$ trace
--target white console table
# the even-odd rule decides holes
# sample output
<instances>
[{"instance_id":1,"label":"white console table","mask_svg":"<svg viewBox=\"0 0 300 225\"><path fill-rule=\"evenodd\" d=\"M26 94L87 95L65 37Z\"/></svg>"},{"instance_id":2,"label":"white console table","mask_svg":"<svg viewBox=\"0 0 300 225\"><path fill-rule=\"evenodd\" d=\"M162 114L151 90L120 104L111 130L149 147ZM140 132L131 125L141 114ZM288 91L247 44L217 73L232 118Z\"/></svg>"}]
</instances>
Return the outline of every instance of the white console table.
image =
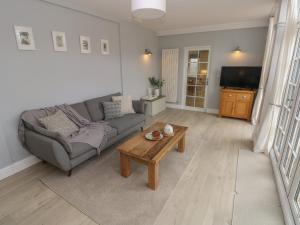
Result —
<instances>
[{"instance_id":1,"label":"white console table","mask_svg":"<svg viewBox=\"0 0 300 225\"><path fill-rule=\"evenodd\" d=\"M153 116L165 110L166 108L166 96L160 96L156 98L150 100L142 98L142 99L145 103L147 105L146 110L146 115L151 116Z\"/></svg>"}]
</instances>

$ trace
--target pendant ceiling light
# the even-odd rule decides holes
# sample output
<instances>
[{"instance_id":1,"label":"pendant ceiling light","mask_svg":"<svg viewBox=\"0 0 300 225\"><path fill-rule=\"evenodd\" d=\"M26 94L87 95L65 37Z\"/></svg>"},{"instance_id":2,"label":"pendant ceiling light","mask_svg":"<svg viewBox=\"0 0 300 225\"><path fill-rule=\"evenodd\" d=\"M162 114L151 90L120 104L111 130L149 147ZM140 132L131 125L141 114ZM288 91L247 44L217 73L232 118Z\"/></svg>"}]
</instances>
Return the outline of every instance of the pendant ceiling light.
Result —
<instances>
[{"instance_id":1,"label":"pendant ceiling light","mask_svg":"<svg viewBox=\"0 0 300 225\"><path fill-rule=\"evenodd\" d=\"M148 20L160 18L165 15L166 11L166 0L131 0L131 7L133 16L138 18Z\"/></svg>"}]
</instances>

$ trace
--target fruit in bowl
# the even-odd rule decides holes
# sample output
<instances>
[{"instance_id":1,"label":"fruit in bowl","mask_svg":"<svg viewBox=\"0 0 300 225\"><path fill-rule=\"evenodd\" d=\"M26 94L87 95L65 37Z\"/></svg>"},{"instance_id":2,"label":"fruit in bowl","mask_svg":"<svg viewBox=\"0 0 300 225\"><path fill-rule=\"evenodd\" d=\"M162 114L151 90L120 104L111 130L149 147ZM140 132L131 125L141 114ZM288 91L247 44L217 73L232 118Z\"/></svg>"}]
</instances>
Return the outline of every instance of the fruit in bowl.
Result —
<instances>
[{"instance_id":1,"label":"fruit in bowl","mask_svg":"<svg viewBox=\"0 0 300 225\"><path fill-rule=\"evenodd\" d=\"M145 134L145 138L148 140L153 141L157 141L162 139L163 137L162 132L158 130L156 130Z\"/></svg>"},{"instance_id":2,"label":"fruit in bowl","mask_svg":"<svg viewBox=\"0 0 300 225\"><path fill-rule=\"evenodd\" d=\"M155 138L160 138L161 132L156 130L157 131L153 131L152 134L152 136Z\"/></svg>"}]
</instances>

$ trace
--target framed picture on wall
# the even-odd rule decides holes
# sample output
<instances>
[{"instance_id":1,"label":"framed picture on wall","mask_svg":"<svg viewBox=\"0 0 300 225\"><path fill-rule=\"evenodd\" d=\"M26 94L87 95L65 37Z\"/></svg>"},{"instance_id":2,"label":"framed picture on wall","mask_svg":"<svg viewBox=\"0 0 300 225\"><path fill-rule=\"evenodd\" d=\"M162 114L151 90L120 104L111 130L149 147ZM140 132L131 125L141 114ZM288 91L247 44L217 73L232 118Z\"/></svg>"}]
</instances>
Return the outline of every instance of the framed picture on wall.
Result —
<instances>
[{"instance_id":1,"label":"framed picture on wall","mask_svg":"<svg viewBox=\"0 0 300 225\"><path fill-rule=\"evenodd\" d=\"M65 32L56 31L52 31L52 35L54 48L55 51L64 52L62 51L67 51L66 37Z\"/></svg>"},{"instance_id":2,"label":"framed picture on wall","mask_svg":"<svg viewBox=\"0 0 300 225\"><path fill-rule=\"evenodd\" d=\"M91 53L91 42L90 37L86 36L80 36L80 45L81 53L87 54Z\"/></svg>"},{"instance_id":3,"label":"framed picture on wall","mask_svg":"<svg viewBox=\"0 0 300 225\"><path fill-rule=\"evenodd\" d=\"M32 28L30 27L18 26L14 26L16 38L17 44L19 50L36 50L35 45Z\"/></svg>"},{"instance_id":4,"label":"framed picture on wall","mask_svg":"<svg viewBox=\"0 0 300 225\"><path fill-rule=\"evenodd\" d=\"M110 54L109 47L109 41L107 40L101 39L101 53L104 55L106 55Z\"/></svg>"}]
</instances>

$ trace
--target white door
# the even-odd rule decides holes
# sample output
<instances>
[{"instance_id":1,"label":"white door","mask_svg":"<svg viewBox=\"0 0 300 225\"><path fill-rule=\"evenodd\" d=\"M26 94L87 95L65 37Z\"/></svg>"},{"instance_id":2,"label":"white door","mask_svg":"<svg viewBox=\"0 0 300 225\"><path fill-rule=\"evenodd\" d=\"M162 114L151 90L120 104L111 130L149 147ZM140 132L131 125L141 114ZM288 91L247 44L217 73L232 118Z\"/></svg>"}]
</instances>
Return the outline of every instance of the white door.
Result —
<instances>
[{"instance_id":1,"label":"white door","mask_svg":"<svg viewBox=\"0 0 300 225\"><path fill-rule=\"evenodd\" d=\"M300 141L299 143L300 137L300 98L298 98L297 101L295 109L289 125L288 133L286 136L285 144L280 163L280 170L285 186L287 193L289 192L291 187L291 183L293 179L299 159L299 153Z\"/></svg>"},{"instance_id":2,"label":"white door","mask_svg":"<svg viewBox=\"0 0 300 225\"><path fill-rule=\"evenodd\" d=\"M299 27L300 23L298 21L298 31L295 44L292 62L287 79L287 83L285 87L285 92L283 98L279 120L273 147L277 164L273 165L279 165L280 175L278 182L283 182L285 189L285 193L280 192L281 194L285 194L288 198L288 204L283 200L282 206L286 216L289 218L289 210L290 208L296 225L300 225L300 165L299 163L300 159L299 155L300 145L300 94L299 86L300 81L300 40ZM295 15L298 14L295 10ZM291 225L293 222L291 218ZM292 1L293 4L296 3ZM299 7L294 7L295 9Z\"/></svg>"},{"instance_id":3,"label":"white door","mask_svg":"<svg viewBox=\"0 0 300 225\"><path fill-rule=\"evenodd\" d=\"M183 97L182 101L185 107L187 108L202 109L206 108L206 103L208 84L209 69L210 57L210 47L189 47L185 49L184 72Z\"/></svg>"},{"instance_id":4,"label":"white door","mask_svg":"<svg viewBox=\"0 0 300 225\"><path fill-rule=\"evenodd\" d=\"M296 41L296 45L294 49L293 61L289 73L283 103L281 109L280 118L277 131L277 136L275 140L274 149L277 157L280 161L279 167L282 177L287 193L289 193L291 186L292 181L295 173L297 164L299 160L299 156L300 122L300 100L299 96L300 58L300 41L299 43L300 36L298 32ZM282 139L280 144L279 140Z\"/></svg>"},{"instance_id":5,"label":"white door","mask_svg":"<svg viewBox=\"0 0 300 225\"><path fill-rule=\"evenodd\" d=\"M291 190L288 196L289 203L291 208L294 219L296 225L300 225L300 167L298 166L296 173L295 179L293 181L291 188Z\"/></svg>"},{"instance_id":6,"label":"white door","mask_svg":"<svg viewBox=\"0 0 300 225\"><path fill-rule=\"evenodd\" d=\"M300 52L299 43L300 45L299 38L300 36L298 32L296 43L294 50L293 62L290 68L288 79L286 86L280 113L278 126L277 127L274 145L273 148L278 162L281 160L283 151L289 146L285 146L286 142L286 138L291 116L292 116L292 108L295 103L295 100L299 86L300 61Z\"/></svg>"}]
</instances>

